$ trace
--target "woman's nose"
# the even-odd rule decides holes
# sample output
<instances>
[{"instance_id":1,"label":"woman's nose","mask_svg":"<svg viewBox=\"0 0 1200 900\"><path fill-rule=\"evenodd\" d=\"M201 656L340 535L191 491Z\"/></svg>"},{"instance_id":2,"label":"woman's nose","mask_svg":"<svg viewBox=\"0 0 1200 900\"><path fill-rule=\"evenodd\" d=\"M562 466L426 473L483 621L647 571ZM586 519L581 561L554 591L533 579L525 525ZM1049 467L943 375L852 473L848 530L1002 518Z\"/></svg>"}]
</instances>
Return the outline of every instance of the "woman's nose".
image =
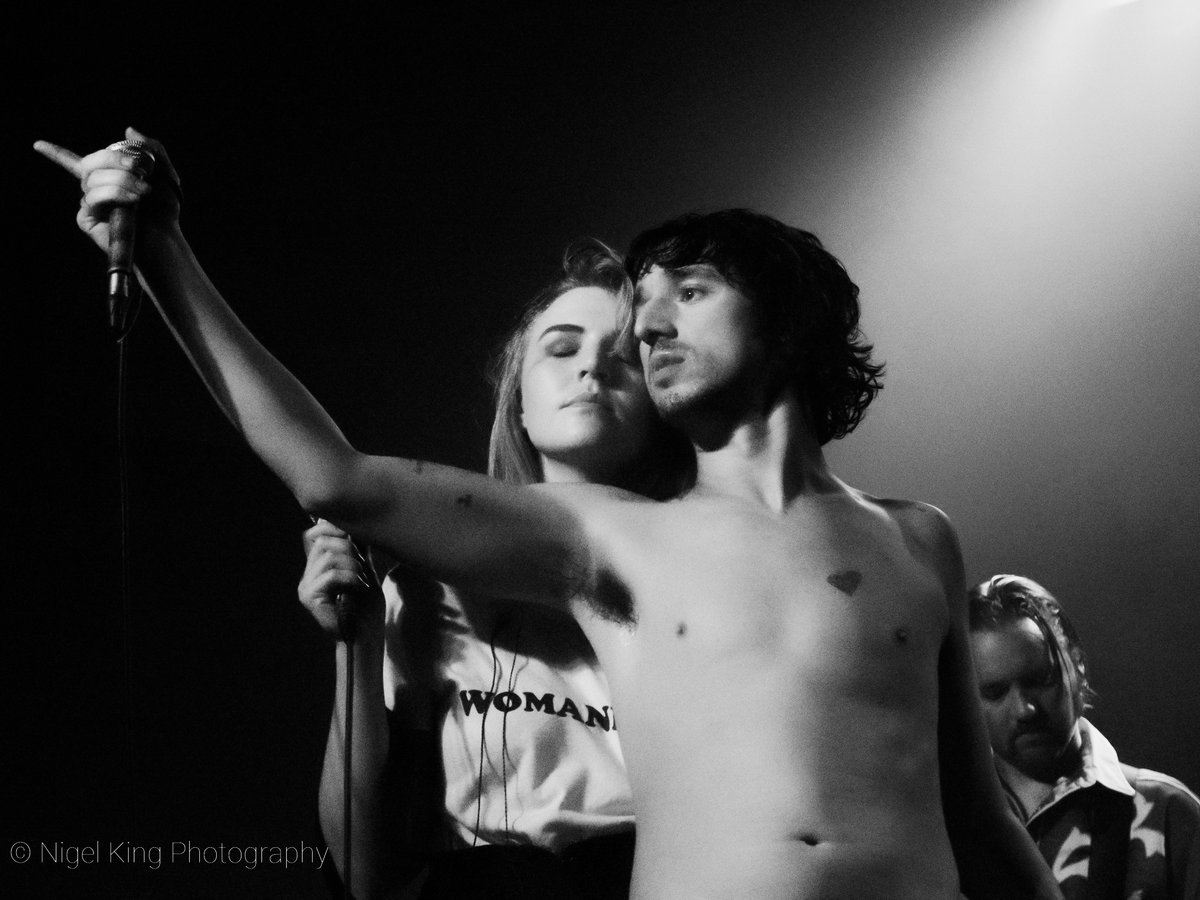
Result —
<instances>
[{"instance_id":1,"label":"woman's nose","mask_svg":"<svg viewBox=\"0 0 1200 900\"><path fill-rule=\"evenodd\" d=\"M609 374L610 356L601 348L588 348L580 351L577 360L579 366L578 375L581 379L591 377L597 380L606 380Z\"/></svg>"}]
</instances>

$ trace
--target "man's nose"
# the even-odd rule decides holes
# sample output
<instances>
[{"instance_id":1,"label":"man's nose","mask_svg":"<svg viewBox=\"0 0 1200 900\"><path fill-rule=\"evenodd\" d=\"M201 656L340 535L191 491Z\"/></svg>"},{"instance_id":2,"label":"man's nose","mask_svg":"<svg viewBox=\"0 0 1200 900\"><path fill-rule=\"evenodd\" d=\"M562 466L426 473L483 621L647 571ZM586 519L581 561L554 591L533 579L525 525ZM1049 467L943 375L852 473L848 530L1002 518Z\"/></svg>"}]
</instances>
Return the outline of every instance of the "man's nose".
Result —
<instances>
[{"instance_id":1,"label":"man's nose","mask_svg":"<svg viewBox=\"0 0 1200 900\"><path fill-rule=\"evenodd\" d=\"M1025 721L1034 717L1038 711L1038 706L1034 697L1026 692L1016 689L1013 693L1010 699L1013 709L1013 713L1018 721Z\"/></svg>"},{"instance_id":2,"label":"man's nose","mask_svg":"<svg viewBox=\"0 0 1200 900\"><path fill-rule=\"evenodd\" d=\"M660 337L675 337L675 327L673 321L672 306L666 298L650 298L643 301L637 308L634 324L634 334L641 343L652 344Z\"/></svg>"}]
</instances>

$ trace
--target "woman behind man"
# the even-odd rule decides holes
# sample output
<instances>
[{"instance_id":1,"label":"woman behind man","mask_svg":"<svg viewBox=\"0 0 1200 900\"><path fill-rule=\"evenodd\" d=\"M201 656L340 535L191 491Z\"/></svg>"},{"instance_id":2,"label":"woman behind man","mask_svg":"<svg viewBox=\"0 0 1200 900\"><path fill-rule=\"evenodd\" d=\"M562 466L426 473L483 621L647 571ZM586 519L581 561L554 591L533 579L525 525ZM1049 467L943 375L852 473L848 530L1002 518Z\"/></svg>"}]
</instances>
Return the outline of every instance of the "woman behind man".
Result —
<instances>
[{"instance_id":1,"label":"woman behind man","mask_svg":"<svg viewBox=\"0 0 1200 900\"><path fill-rule=\"evenodd\" d=\"M410 897L627 897L633 848L633 811L608 684L580 627L567 615L528 604L481 603L399 566L384 581L386 604L360 596L356 609L359 654L355 658L354 884L360 897L375 896L405 885ZM615 485L661 500L684 488L694 458L686 442L664 429L650 402L635 349L619 323L620 304L631 289L619 256L596 240L571 245L563 257L562 276L533 297L501 350L493 374L496 408L489 449L489 474L517 484L583 482ZM323 628L336 636L335 598L361 587L361 568L345 533L322 521L304 535L310 553L299 596ZM320 821L336 860L341 854L345 646L338 644L339 681L320 791Z\"/></svg>"}]
</instances>

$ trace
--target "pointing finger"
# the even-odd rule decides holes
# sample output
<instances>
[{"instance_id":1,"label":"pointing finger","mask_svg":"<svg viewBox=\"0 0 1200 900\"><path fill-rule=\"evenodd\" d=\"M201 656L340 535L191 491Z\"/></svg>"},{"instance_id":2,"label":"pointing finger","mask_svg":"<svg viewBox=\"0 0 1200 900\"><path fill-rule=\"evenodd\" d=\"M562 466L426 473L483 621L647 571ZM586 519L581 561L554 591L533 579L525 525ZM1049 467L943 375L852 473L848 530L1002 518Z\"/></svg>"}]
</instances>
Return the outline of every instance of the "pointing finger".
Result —
<instances>
[{"instance_id":1,"label":"pointing finger","mask_svg":"<svg viewBox=\"0 0 1200 900\"><path fill-rule=\"evenodd\" d=\"M81 157L65 148L47 141L38 140L34 143L33 149L51 161L56 163L76 177L82 177L83 171L81 164Z\"/></svg>"}]
</instances>

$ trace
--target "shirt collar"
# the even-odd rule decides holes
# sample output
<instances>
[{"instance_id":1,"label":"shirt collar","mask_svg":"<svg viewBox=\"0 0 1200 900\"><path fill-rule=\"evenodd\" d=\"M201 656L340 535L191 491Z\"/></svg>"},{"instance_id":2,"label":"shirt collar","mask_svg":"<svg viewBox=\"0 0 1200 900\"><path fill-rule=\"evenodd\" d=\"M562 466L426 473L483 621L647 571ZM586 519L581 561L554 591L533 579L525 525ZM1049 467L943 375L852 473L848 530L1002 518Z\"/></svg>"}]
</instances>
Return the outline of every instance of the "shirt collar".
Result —
<instances>
[{"instance_id":1,"label":"shirt collar","mask_svg":"<svg viewBox=\"0 0 1200 900\"><path fill-rule=\"evenodd\" d=\"M1133 797L1135 793L1122 771L1115 749L1091 723L1081 717L1076 725L1081 739L1080 745L1081 767L1075 774L1060 778L1030 817L1029 822L1072 793L1097 785L1120 794Z\"/></svg>"},{"instance_id":2,"label":"shirt collar","mask_svg":"<svg viewBox=\"0 0 1200 900\"><path fill-rule=\"evenodd\" d=\"M1074 774L1061 777L1052 786L1038 783L1007 764L997 766L1011 801L1016 800L1014 811L1032 810L1024 818L1027 825L1070 794L1096 785L1126 796L1132 796L1136 793L1125 777L1114 747L1092 724L1081 716L1076 725L1080 740L1081 765ZM1004 762L997 757L998 764Z\"/></svg>"},{"instance_id":3,"label":"shirt collar","mask_svg":"<svg viewBox=\"0 0 1200 900\"><path fill-rule=\"evenodd\" d=\"M1082 787L1098 784L1123 795L1132 796L1136 793L1125 776L1114 747L1087 719L1081 717L1079 724L1082 743L1082 754L1083 764L1082 771L1072 782Z\"/></svg>"}]
</instances>

